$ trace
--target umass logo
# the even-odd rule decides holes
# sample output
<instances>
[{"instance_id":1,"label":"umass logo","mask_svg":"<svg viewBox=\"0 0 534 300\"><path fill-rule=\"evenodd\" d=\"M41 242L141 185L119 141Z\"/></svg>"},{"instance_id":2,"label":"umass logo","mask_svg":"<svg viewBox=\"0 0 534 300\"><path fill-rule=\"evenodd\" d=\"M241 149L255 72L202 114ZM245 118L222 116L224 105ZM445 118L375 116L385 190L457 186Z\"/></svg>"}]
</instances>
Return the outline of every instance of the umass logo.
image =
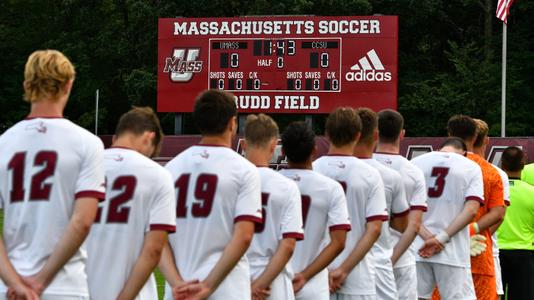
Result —
<instances>
[{"instance_id":1,"label":"umass logo","mask_svg":"<svg viewBox=\"0 0 534 300\"><path fill-rule=\"evenodd\" d=\"M189 82L193 77L194 73L200 73L202 70L203 62L199 60L200 48L178 48L173 50L173 53L171 57L166 57L163 72L170 74L170 80L173 82Z\"/></svg>"}]
</instances>

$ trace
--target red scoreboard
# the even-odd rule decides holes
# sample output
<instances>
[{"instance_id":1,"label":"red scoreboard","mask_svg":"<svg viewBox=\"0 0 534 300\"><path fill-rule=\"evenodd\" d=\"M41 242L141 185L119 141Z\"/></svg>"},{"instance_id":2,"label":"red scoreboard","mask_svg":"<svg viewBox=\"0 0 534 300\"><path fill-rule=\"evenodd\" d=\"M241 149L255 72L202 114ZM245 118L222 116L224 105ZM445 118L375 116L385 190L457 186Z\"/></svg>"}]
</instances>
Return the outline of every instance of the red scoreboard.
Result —
<instances>
[{"instance_id":1,"label":"red scoreboard","mask_svg":"<svg viewBox=\"0 0 534 300\"><path fill-rule=\"evenodd\" d=\"M398 20L397 16L335 17L277 16L269 17L211 18L179 18L159 20L158 45L158 112L191 112L195 97L204 89L219 89L234 93L239 112L300 113L327 113L337 106L365 106L377 110L397 107L397 74Z\"/></svg>"}]
</instances>

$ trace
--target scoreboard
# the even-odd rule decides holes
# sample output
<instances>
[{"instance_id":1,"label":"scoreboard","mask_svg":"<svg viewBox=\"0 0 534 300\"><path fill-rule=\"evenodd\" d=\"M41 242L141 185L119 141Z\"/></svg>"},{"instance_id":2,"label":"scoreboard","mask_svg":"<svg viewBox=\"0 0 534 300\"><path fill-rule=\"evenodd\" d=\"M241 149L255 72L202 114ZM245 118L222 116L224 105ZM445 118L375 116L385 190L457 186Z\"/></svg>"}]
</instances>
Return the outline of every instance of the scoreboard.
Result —
<instances>
[{"instance_id":1,"label":"scoreboard","mask_svg":"<svg viewBox=\"0 0 534 300\"><path fill-rule=\"evenodd\" d=\"M205 89L221 89L235 94L236 104L240 112L297 113L327 113L337 106L365 106L377 110L385 108L396 108L397 98L397 56L398 34L397 16L341 17L283 17L204 18L194 19L185 18L160 19L158 37L158 112L191 112L195 97Z\"/></svg>"}]
</instances>

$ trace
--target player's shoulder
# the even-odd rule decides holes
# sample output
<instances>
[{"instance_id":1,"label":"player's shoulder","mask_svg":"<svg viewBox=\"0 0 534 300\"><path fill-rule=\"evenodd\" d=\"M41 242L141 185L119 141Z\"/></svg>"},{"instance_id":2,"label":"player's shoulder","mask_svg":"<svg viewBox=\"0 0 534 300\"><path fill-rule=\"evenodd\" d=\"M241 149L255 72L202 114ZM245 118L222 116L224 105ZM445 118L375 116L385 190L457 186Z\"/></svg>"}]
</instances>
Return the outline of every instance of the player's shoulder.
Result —
<instances>
[{"instance_id":1,"label":"player's shoulder","mask_svg":"<svg viewBox=\"0 0 534 300\"><path fill-rule=\"evenodd\" d=\"M263 183L264 182L268 182L271 187L275 187L281 193L287 193L288 197L291 192L298 190L298 187L294 180L292 180L286 176L279 172L277 172L270 168L266 167L257 168Z\"/></svg>"}]
</instances>

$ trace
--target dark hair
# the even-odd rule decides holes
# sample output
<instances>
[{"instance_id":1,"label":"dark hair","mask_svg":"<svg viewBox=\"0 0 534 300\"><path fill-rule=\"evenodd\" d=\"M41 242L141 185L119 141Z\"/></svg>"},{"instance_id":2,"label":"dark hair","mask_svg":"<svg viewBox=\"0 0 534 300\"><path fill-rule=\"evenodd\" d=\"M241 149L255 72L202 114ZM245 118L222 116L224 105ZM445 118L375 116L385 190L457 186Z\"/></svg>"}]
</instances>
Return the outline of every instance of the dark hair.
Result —
<instances>
[{"instance_id":1,"label":"dark hair","mask_svg":"<svg viewBox=\"0 0 534 300\"><path fill-rule=\"evenodd\" d=\"M502 154L501 161L501 168L506 171L515 172L521 171L523 169L525 162L525 156L523 150L518 147L514 146L510 146L505 149Z\"/></svg>"},{"instance_id":2,"label":"dark hair","mask_svg":"<svg viewBox=\"0 0 534 300\"><path fill-rule=\"evenodd\" d=\"M193 116L197 129L204 135L218 135L223 133L232 117L237 116L237 107L233 96L226 92L218 90L207 90L199 95L194 104Z\"/></svg>"},{"instance_id":3,"label":"dark hair","mask_svg":"<svg viewBox=\"0 0 534 300\"><path fill-rule=\"evenodd\" d=\"M355 140L356 136L361 130L362 126L361 121L359 117L356 113L353 108L347 107L339 107L330 113L326 121L325 127L325 131L331 143L338 147L340 147L349 144Z\"/></svg>"},{"instance_id":4,"label":"dark hair","mask_svg":"<svg viewBox=\"0 0 534 300\"><path fill-rule=\"evenodd\" d=\"M361 121L362 125L361 135L360 139L360 143L368 144L373 142L373 136L375 131L378 127L378 118L376 113L372 110L364 107L365 108L358 108L356 111Z\"/></svg>"},{"instance_id":5,"label":"dark hair","mask_svg":"<svg viewBox=\"0 0 534 300\"><path fill-rule=\"evenodd\" d=\"M477 126L475 122L471 117L464 115L453 115L448 121L447 126L448 134L451 136L460 138L465 141L471 140L476 137L477 130Z\"/></svg>"},{"instance_id":6,"label":"dark hair","mask_svg":"<svg viewBox=\"0 0 534 300\"><path fill-rule=\"evenodd\" d=\"M452 147L456 149L461 150L465 153L467 152L467 147L464 141L461 139L457 137L449 137L440 145L439 149L441 149L447 146Z\"/></svg>"},{"instance_id":7,"label":"dark hair","mask_svg":"<svg viewBox=\"0 0 534 300\"><path fill-rule=\"evenodd\" d=\"M159 154L161 146L163 135L162 129L158 118L155 112L149 107L133 107L131 110L121 116L116 128L115 135L119 137L127 132L137 135L141 135L145 132L154 132L155 136L152 144L155 146L154 156Z\"/></svg>"},{"instance_id":8,"label":"dark hair","mask_svg":"<svg viewBox=\"0 0 534 300\"><path fill-rule=\"evenodd\" d=\"M281 138L282 142L282 147L289 161L293 163L304 163L310 158L315 146L315 134L310 126L306 123L302 121L294 122L289 124L283 133Z\"/></svg>"},{"instance_id":9,"label":"dark hair","mask_svg":"<svg viewBox=\"0 0 534 300\"><path fill-rule=\"evenodd\" d=\"M393 143L397 141L404 126L404 121L403 117L399 112L389 109L383 109L378 114L379 142L389 143Z\"/></svg>"}]
</instances>

